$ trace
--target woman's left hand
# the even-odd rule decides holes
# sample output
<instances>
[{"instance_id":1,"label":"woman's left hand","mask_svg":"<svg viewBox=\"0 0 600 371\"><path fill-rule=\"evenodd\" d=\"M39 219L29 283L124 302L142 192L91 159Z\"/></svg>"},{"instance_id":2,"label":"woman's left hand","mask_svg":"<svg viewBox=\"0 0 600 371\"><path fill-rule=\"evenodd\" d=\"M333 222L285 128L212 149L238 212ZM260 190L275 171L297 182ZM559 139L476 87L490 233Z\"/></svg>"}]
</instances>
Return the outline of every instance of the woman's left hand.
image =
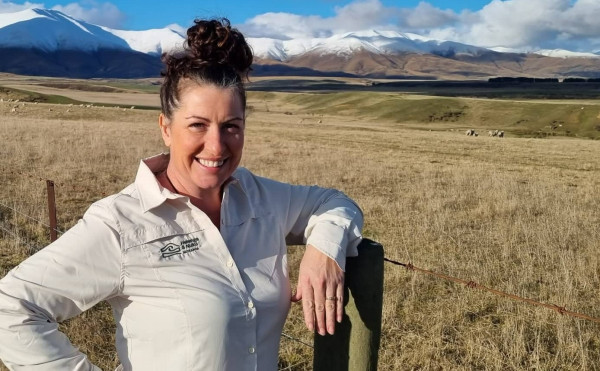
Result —
<instances>
[{"instance_id":1,"label":"woman's left hand","mask_svg":"<svg viewBox=\"0 0 600 371\"><path fill-rule=\"evenodd\" d=\"M292 301L296 302L302 300L303 309L306 326L312 331L316 330L320 335L334 334L335 322L341 322L343 315L344 273L335 261L311 245L308 244L300 265L298 283L296 293L292 295Z\"/></svg>"}]
</instances>

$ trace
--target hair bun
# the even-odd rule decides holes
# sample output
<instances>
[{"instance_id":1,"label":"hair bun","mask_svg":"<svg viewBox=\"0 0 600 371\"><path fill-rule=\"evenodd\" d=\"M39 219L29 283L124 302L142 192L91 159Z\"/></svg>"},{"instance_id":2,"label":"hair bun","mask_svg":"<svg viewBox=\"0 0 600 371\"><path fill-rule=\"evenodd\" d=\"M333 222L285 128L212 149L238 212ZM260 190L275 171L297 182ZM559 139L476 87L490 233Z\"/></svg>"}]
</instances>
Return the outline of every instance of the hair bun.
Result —
<instances>
[{"instance_id":1,"label":"hair bun","mask_svg":"<svg viewBox=\"0 0 600 371\"><path fill-rule=\"evenodd\" d=\"M243 35L236 29L231 27L229 20L225 19L218 20L195 20L194 25L187 30L187 39L184 47L188 55L198 64L214 64L227 65L234 69L238 74L243 76L247 74L252 63L252 52L245 40Z\"/></svg>"}]
</instances>

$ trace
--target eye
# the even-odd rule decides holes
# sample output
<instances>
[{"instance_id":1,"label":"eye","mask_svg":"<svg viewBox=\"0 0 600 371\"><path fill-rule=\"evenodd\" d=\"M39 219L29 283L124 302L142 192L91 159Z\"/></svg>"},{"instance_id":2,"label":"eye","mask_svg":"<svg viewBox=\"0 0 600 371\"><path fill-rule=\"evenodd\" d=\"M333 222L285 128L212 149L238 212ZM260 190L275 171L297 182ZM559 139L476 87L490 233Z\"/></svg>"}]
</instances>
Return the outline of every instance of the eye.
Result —
<instances>
[{"instance_id":1,"label":"eye","mask_svg":"<svg viewBox=\"0 0 600 371\"><path fill-rule=\"evenodd\" d=\"M196 131L201 131L206 129L207 126L208 125L202 122L196 122L189 124L189 128Z\"/></svg>"},{"instance_id":2,"label":"eye","mask_svg":"<svg viewBox=\"0 0 600 371\"><path fill-rule=\"evenodd\" d=\"M228 122L224 124L223 123L223 128L226 132L231 133L238 133L242 130L242 126L241 123L233 122Z\"/></svg>"}]
</instances>

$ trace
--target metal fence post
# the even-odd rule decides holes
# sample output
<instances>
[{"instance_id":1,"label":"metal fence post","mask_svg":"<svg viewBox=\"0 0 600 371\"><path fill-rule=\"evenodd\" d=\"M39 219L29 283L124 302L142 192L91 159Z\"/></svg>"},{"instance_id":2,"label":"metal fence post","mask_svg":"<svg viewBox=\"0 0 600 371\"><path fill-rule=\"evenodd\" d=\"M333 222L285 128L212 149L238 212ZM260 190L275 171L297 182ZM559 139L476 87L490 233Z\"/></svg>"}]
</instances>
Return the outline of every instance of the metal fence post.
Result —
<instances>
[{"instance_id":1,"label":"metal fence post","mask_svg":"<svg viewBox=\"0 0 600 371\"><path fill-rule=\"evenodd\" d=\"M321 336L315 332L314 339L314 351L313 370L318 371L340 371L344 370L361 371L377 371L378 352L380 343L383 296L383 286L384 260L383 245L364 238L358 248L359 253L358 257L348 257L346 263L345 288L345 313L342 323L336 324L334 335Z\"/></svg>"},{"instance_id":2,"label":"metal fence post","mask_svg":"<svg viewBox=\"0 0 600 371\"><path fill-rule=\"evenodd\" d=\"M48 203L49 218L50 228L50 237L51 243L57 239L57 225L56 206L55 201L54 182L51 180L46 180L47 187Z\"/></svg>"}]
</instances>

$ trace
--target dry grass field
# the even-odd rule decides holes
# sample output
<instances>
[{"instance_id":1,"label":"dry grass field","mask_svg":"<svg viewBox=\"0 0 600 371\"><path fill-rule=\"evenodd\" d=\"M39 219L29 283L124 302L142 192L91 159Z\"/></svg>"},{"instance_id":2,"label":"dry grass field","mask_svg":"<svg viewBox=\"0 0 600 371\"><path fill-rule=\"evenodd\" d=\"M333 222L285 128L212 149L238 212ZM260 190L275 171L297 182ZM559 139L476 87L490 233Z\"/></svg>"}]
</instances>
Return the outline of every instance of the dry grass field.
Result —
<instances>
[{"instance_id":1,"label":"dry grass field","mask_svg":"<svg viewBox=\"0 0 600 371\"><path fill-rule=\"evenodd\" d=\"M393 97L389 94L350 95L251 93L249 97L249 112L243 165L262 175L293 183L316 184L340 189L359 202L366 216L365 236L383 243L386 257L554 305L600 318L600 141L565 137L529 138L520 136L514 127L520 114L543 122L556 120L557 104L462 99ZM140 159L163 151L157 124L158 111L27 103L18 105L4 102L0 104L0 202L12 209L0 206L0 276L48 242L48 231L32 218L47 222L45 179L55 180L59 226L63 231L73 225L91 203L124 187L133 180ZM600 370L600 324L571 317L414 272L386 263L382 337L379 364L380 370L523 370ZM108 306L101 305L62 325L74 343L104 370L112 370L118 364L113 345L114 326ZM311 370L311 348L282 337L279 368L290 370ZM284 331L311 344L313 336L304 329L299 306L294 304ZM564 101L559 105L566 115L594 110L589 122L600 124L596 102L588 102L583 111L581 102ZM508 130L506 138L465 137L464 129L471 127ZM469 107L459 120L428 120L449 107ZM401 110L368 110L391 98ZM290 247L291 264L296 265L303 249ZM492 119L502 115L512 118L505 128ZM419 99L422 111L411 110ZM515 114L514 106L529 105Z\"/></svg>"}]
</instances>

